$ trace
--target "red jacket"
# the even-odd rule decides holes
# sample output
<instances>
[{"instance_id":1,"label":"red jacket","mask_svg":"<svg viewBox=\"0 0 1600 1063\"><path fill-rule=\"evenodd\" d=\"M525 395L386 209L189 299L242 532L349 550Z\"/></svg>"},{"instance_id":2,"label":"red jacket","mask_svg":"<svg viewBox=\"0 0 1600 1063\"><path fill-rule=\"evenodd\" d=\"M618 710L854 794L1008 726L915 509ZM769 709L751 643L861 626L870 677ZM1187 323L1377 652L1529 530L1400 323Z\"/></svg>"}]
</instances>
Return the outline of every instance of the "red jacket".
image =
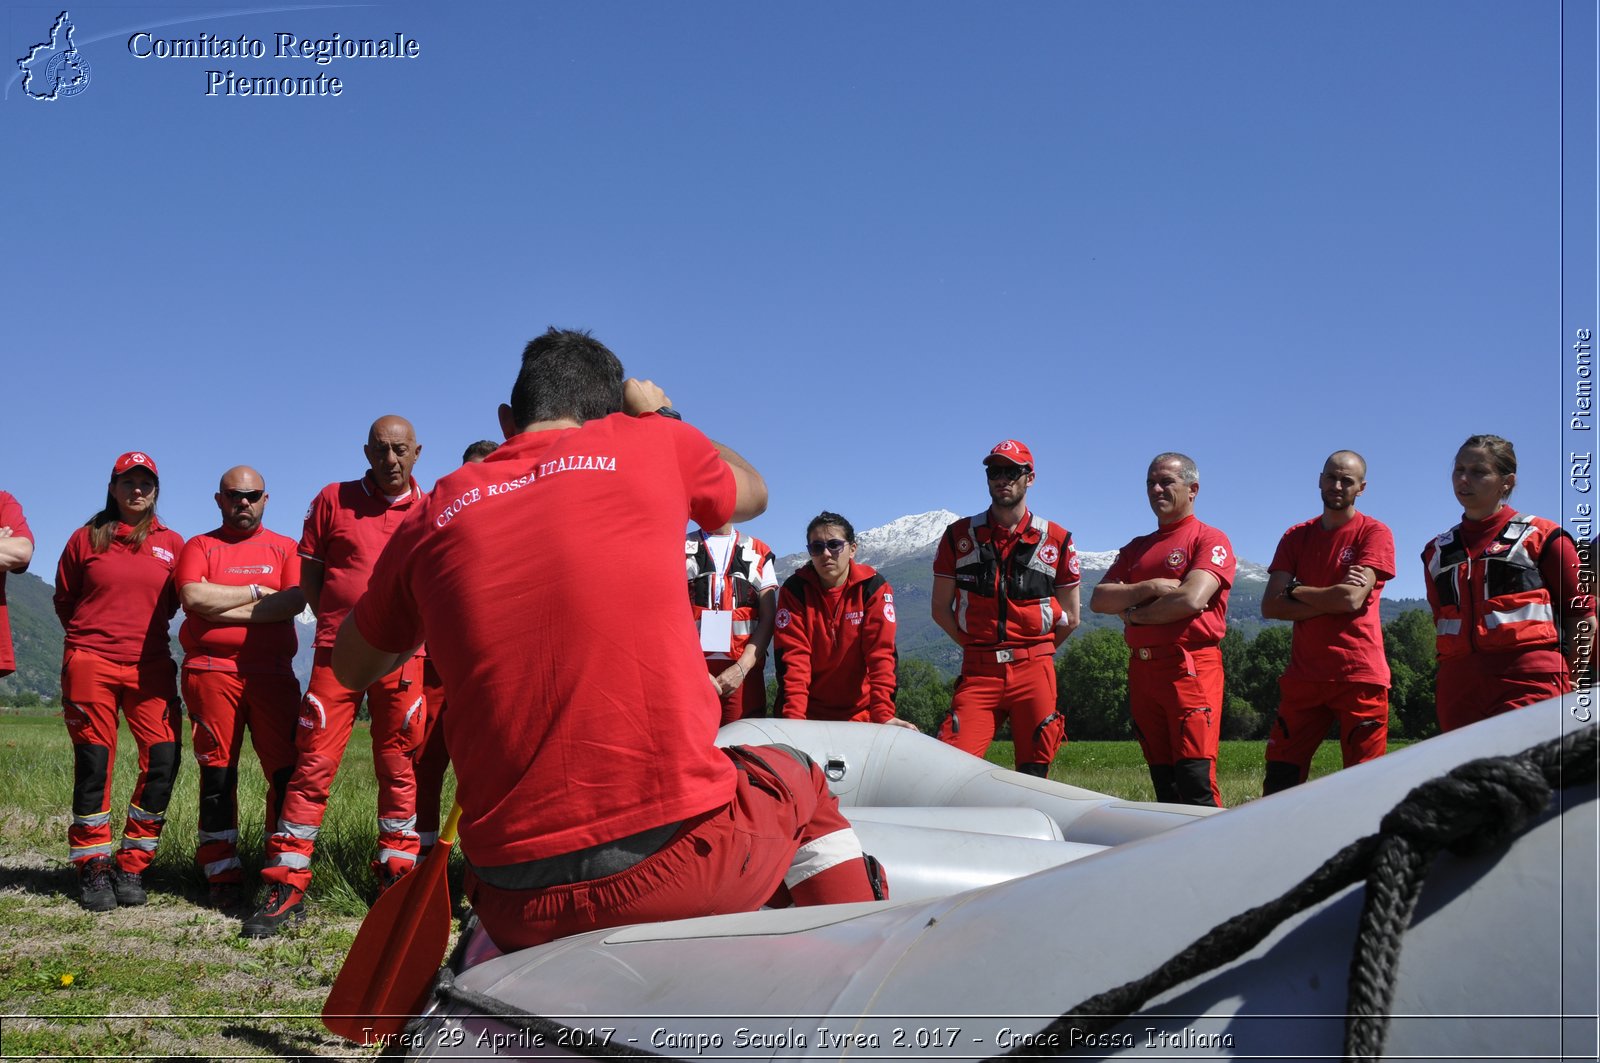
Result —
<instances>
[{"instance_id":1,"label":"red jacket","mask_svg":"<svg viewBox=\"0 0 1600 1063\"><path fill-rule=\"evenodd\" d=\"M782 717L886 722L894 717L896 684L895 616L892 587L872 567L853 563L837 605L831 605L813 566L805 565L787 580L780 589L775 626L776 663L779 713Z\"/></svg>"}]
</instances>

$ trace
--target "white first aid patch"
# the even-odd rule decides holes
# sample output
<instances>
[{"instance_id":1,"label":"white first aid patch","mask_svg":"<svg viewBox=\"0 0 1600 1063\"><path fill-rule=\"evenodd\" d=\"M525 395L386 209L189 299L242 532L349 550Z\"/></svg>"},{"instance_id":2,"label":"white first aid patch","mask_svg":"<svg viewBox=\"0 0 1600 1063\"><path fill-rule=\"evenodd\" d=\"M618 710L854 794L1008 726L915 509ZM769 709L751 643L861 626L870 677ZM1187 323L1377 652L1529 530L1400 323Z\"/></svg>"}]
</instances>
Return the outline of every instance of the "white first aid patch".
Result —
<instances>
[{"instance_id":1,"label":"white first aid patch","mask_svg":"<svg viewBox=\"0 0 1600 1063\"><path fill-rule=\"evenodd\" d=\"M731 648L732 626L733 612L726 610L705 610L700 615L700 644L703 651L709 653L728 653Z\"/></svg>"}]
</instances>

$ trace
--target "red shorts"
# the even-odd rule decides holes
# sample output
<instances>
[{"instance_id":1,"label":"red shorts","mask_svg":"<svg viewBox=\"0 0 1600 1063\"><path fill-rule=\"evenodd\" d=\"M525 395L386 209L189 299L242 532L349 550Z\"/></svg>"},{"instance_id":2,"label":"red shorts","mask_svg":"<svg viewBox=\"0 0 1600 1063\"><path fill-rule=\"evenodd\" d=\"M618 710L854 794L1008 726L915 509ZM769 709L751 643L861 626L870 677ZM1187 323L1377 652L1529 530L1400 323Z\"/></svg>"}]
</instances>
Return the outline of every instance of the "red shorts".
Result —
<instances>
[{"instance_id":1,"label":"red shorts","mask_svg":"<svg viewBox=\"0 0 1600 1063\"><path fill-rule=\"evenodd\" d=\"M1266 748L1266 760L1296 766L1300 783L1307 779L1312 758L1333 722L1338 722L1344 768L1376 758L1385 753L1388 723L1388 688L1382 684L1341 681L1309 681L1285 677L1280 678L1280 705Z\"/></svg>"},{"instance_id":2,"label":"red shorts","mask_svg":"<svg viewBox=\"0 0 1600 1063\"><path fill-rule=\"evenodd\" d=\"M856 835L843 817L819 766L805 765L780 747L728 747L724 750L738 767L735 796L729 804L688 820L663 847L626 870L600 878L540 889L503 889L484 882L469 867L465 891L490 938L503 951L529 947L577 933L623 925L747 911L788 898L798 905L874 900L875 894Z\"/></svg>"}]
</instances>

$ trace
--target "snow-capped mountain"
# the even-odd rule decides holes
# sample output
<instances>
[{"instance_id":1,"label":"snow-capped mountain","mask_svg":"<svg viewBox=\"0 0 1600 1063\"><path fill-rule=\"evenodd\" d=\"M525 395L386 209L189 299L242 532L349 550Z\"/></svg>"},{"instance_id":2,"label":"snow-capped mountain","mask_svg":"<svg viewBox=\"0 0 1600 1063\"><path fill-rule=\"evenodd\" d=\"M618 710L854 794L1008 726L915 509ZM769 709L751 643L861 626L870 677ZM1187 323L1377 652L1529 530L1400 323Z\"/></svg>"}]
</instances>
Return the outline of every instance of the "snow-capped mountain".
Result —
<instances>
[{"instance_id":1,"label":"snow-capped mountain","mask_svg":"<svg viewBox=\"0 0 1600 1063\"><path fill-rule=\"evenodd\" d=\"M925 513L903 516L884 525L857 533L857 561L882 570L902 560L925 557L930 565L940 535L959 515L949 510L941 509ZM1079 545L1080 566L1085 573L1103 574L1117 558L1119 550L1096 551L1086 550ZM1235 582L1265 583L1267 579L1266 567L1240 558ZM809 560L805 553L799 552L779 557L775 564L781 581Z\"/></svg>"}]
</instances>

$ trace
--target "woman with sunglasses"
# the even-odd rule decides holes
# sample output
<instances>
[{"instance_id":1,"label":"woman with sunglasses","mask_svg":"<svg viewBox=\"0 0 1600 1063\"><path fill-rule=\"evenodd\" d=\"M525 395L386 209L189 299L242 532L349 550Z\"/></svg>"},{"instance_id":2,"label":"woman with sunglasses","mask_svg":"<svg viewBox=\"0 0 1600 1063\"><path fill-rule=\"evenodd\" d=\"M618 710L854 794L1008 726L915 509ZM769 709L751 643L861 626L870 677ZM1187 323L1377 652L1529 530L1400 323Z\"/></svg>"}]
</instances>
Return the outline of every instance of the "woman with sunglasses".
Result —
<instances>
[{"instance_id":1,"label":"woman with sunglasses","mask_svg":"<svg viewBox=\"0 0 1600 1063\"><path fill-rule=\"evenodd\" d=\"M1578 553L1570 536L1555 521L1519 513L1508 504L1516 482L1517 461L1512 443L1495 435L1474 435L1466 440L1455 457L1451 484L1463 511L1461 522L1429 543L1422 553L1429 602L1436 620L1438 664L1436 709L1441 730L1448 731L1572 690L1572 676L1593 668L1594 599L1584 586Z\"/></svg>"},{"instance_id":2,"label":"woman with sunglasses","mask_svg":"<svg viewBox=\"0 0 1600 1063\"><path fill-rule=\"evenodd\" d=\"M871 567L855 563L856 541L853 526L841 514L825 511L810 521L806 534L810 563L793 574L780 589L775 625L778 715L785 717L887 723L894 721L896 684L895 619L892 586Z\"/></svg>"},{"instance_id":3,"label":"woman with sunglasses","mask_svg":"<svg viewBox=\"0 0 1600 1063\"><path fill-rule=\"evenodd\" d=\"M185 540L161 522L156 511L159 483L155 462L141 451L122 454L114 465L104 507L71 535L57 566L54 606L66 633L61 689L65 720L74 749L73 816L68 831L70 858L79 873L80 903L91 912L146 903L142 874L153 860L178 767L180 711L168 626L178 606L172 572ZM129 800L121 845L113 858L111 819L112 772L117 746L120 709L138 746L139 774Z\"/></svg>"}]
</instances>

